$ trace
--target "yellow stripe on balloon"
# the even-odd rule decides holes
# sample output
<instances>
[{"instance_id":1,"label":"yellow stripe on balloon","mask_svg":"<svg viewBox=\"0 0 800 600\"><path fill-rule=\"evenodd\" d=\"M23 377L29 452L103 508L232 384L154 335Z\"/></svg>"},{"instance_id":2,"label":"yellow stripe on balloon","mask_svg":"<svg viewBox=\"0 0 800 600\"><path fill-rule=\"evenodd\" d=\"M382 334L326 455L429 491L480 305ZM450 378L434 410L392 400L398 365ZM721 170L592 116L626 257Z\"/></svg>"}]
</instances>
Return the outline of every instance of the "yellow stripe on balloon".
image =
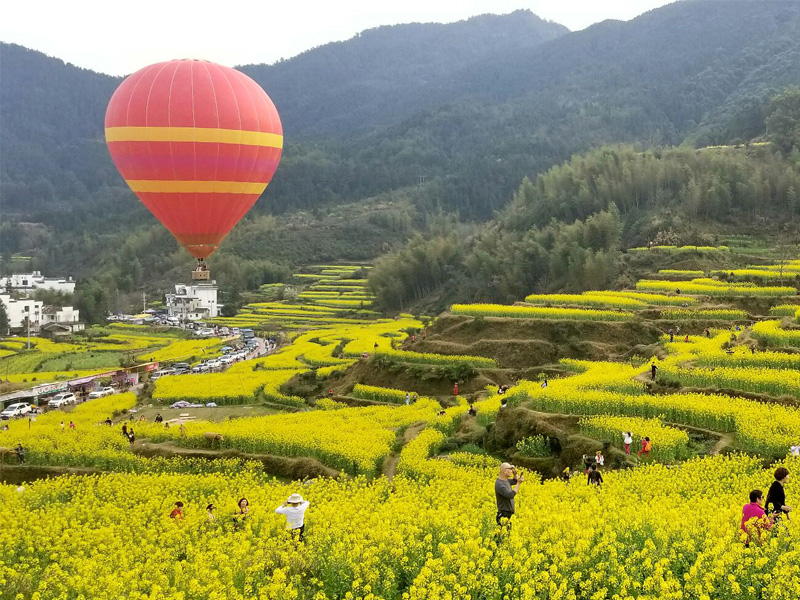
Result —
<instances>
[{"instance_id":1,"label":"yellow stripe on balloon","mask_svg":"<svg viewBox=\"0 0 800 600\"><path fill-rule=\"evenodd\" d=\"M261 194L268 184L261 182L210 181L185 181L163 180L126 180L133 192L152 193L215 193L238 194Z\"/></svg>"},{"instance_id":2,"label":"yellow stripe on balloon","mask_svg":"<svg viewBox=\"0 0 800 600\"><path fill-rule=\"evenodd\" d=\"M205 142L229 144L238 144L282 148L283 144L283 136L279 134L266 132L213 128L175 127L131 127L110 127L105 130L107 142Z\"/></svg>"}]
</instances>

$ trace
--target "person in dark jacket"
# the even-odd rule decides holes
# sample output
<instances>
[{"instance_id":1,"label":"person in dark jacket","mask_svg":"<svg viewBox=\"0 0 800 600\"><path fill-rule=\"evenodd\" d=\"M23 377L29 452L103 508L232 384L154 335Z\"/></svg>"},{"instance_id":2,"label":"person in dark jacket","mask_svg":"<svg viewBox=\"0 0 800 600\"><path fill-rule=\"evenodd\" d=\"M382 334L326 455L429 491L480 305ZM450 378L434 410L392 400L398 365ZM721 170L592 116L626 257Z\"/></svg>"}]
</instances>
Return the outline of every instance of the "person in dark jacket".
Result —
<instances>
[{"instance_id":1,"label":"person in dark jacket","mask_svg":"<svg viewBox=\"0 0 800 600\"><path fill-rule=\"evenodd\" d=\"M781 520L784 516L788 520L791 509L786 502L785 490L784 486L788 481L789 472L787 468L783 467L778 467L774 474L775 481L773 481L768 491L767 498L765 504L765 510L767 514L772 516L776 525Z\"/></svg>"},{"instance_id":2,"label":"person in dark jacket","mask_svg":"<svg viewBox=\"0 0 800 600\"><path fill-rule=\"evenodd\" d=\"M588 474L588 479L587 484L594 485L599 488L603 482L602 473L598 470L598 466L596 463L592 465Z\"/></svg>"},{"instance_id":3,"label":"person in dark jacket","mask_svg":"<svg viewBox=\"0 0 800 600\"><path fill-rule=\"evenodd\" d=\"M516 468L509 463L501 463L499 474L495 482L495 490L497 510L496 523L501 526L503 518L507 520L511 518L515 512L515 497L519 490L521 484L524 480L524 476L517 476Z\"/></svg>"}]
</instances>

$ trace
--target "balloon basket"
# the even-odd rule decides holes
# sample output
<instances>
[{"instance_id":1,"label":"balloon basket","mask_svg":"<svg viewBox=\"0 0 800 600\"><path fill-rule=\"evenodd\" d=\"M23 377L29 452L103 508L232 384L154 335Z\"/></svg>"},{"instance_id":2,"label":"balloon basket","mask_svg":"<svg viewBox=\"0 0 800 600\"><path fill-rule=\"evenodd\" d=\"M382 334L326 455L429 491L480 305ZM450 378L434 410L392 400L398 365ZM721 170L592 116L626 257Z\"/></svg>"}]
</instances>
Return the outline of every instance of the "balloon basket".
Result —
<instances>
[{"instance_id":1,"label":"balloon basket","mask_svg":"<svg viewBox=\"0 0 800 600\"><path fill-rule=\"evenodd\" d=\"M210 270L204 270L202 271L192 271L192 280L197 281L206 281L210 280Z\"/></svg>"}]
</instances>

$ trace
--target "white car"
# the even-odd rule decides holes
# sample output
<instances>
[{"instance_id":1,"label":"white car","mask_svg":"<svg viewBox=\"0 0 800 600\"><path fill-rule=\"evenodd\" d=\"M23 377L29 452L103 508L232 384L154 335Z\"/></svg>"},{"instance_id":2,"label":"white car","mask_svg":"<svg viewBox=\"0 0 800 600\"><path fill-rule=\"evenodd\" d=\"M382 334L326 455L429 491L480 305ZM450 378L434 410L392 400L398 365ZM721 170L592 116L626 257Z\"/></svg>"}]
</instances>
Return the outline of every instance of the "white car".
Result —
<instances>
[{"instance_id":1,"label":"white car","mask_svg":"<svg viewBox=\"0 0 800 600\"><path fill-rule=\"evenodd\" d=\"M48 406L52 408L58 408L65 405L75 403L77 399L73 393L60 393L55 396L48 402Z\"/></svg>"},{"instance_id":2,"label":"white car","mask_svg":"<svg viewBox=\"0 0 800 600\"><path fill-rule=\"evenodd\" d=\"M0 418L5 420L10 419L14 417L18 417L23 416L31 411L32 409L31 405L27 403L16 403L10 405L4 410L0 414Z\"/></svg>"},{"instance_id":3,"label":"white car","mask_svg":"<svg viewBox=\"0 0 800 600\"><path fill-rule=\"evenodd\" d=\"M175 374L175 369L169 368L167 369L160 370L153 372L150 376L150 380L154 381L162 377Z\"/></svg>"},{"instance_id":4,"label":"white car","mask_svg":"<svg viewBox=\"0 0 800 600\"><path fill-rule=\"evenodd\" d=\"M195 332L195 336L200 337L210 337L214 336L214 330L210 328L200 328Z\"/></svg>"},{"instance_id":5,"label":"white car","mask_svg":"<svg viewBox=\"0 0 800 600\"><path fill-rule=\"evenodd\" d=\"M235 358L232 354L228 354L228 355L223 356L218 359L219 363L223 365L229 365L235 362Z\"/></svg>"},{"instance_id":6,"label":"white car","mask_svg":"<svg viewBox=\"0 0 800 600\"><path fill-rule=\"evenodd\" d=\"M222 364L219 359L211 359L206 362L206 364L209 370L217 369L218 368L222 366Z\"/></svg>"},{"instance_id":7,"label":"white car","mask_svg":"<svg viewBox=\"0 0 800 600\"><path fill-rule=\"evenodd\" d=\"M115 394L115 390L111 387L106 386L98 389L90 393L88 397L90 399L95 399Z\"/></svg>"},{"instance_id":8,"label":"white car","mask_svg":"<svg viewBox=\"0 0 800 600\"><path fill-rule=\"evenodd\" d=\"M204 363L200 363L192 368L191 371L193 373L203 373L208 371L208 365Z\"/></svg>"}]
</instances>

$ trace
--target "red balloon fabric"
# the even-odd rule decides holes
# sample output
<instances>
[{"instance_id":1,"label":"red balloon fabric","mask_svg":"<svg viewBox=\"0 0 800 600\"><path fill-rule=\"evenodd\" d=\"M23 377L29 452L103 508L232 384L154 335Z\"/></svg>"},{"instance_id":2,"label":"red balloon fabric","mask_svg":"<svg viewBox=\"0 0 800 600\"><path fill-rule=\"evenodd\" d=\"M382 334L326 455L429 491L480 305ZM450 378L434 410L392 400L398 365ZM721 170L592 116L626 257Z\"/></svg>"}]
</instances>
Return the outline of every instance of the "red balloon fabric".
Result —
<instances>
[{"instance_id":1,"label":"red balloon fabric","mask_svg":"<svg viewBox=\"0 0 800 600\"><path fill-rule=\"evenodd\" d=\"M134 193L195 258L206 258L217 249L224 237L255 203L270 181L279 163L283 144L282 126L275 106L261 87L246 75L233 69L205 61L186 59L159 63L143 68L125 79L112 96L105 117L106 142L113 161Z\"/></svg>"}]
</instances>

